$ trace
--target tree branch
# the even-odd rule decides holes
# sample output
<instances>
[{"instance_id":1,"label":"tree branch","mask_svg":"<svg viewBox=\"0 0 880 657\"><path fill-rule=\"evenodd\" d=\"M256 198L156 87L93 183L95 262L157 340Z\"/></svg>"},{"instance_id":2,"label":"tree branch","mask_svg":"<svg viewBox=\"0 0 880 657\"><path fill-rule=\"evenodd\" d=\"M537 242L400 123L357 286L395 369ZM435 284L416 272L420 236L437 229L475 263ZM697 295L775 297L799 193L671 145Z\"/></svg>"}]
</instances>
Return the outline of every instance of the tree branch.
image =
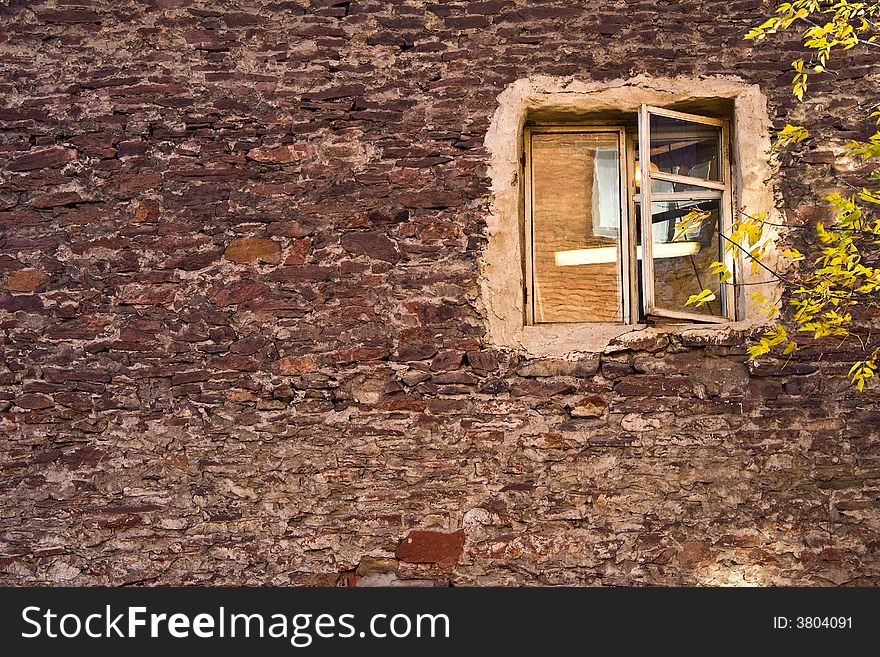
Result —
<instances>
[{"instance_id":1,"label":"tree branch","mask_svg":"<svg viewBox=\"0 0 880 657\"><path fill-rule=\"evenodd\" d=\"M791 285L794 282L787 279L777 272L766 265L757 258L753 256L744 248L736 242L730 239L721 232L719 230L718 234L720 237L736 247L746 255L754 262L764 269L776 278L784 283Z\"/></svg>"}]
</instances>

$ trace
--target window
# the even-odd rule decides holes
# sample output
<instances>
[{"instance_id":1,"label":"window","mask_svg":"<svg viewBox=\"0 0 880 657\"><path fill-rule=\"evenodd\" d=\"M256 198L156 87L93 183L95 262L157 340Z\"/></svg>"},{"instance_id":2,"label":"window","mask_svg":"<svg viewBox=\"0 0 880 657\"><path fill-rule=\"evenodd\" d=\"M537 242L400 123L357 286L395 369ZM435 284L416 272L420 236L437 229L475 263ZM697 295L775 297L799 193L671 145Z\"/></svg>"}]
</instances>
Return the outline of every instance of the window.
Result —
<instances>
[{"instance_id":1,"label":"window","mask_svg":"<svg viewBox=\"0 0 880 657\"><path fill-rule=\"evenodd\" d=\"M736 320L734 288L710 272L714 262L723 262L734 272L734 254L724 249L724 235L729 234L732 210L732 175L729 162L729 127L726 119L690 114L642 104L636 112L574 125L527 125L524 130L524 304L526 325L582 323L726 322ZM716 299L698 308L684 306L687 299L705 289L713 290ZM681 223L684 218L701 216L700 220Z\"/></svg>"},{"instance_id":2,"label":"window","mask_svg":"<svg viewBox=\"0 0 880 657\"><path fill-rule=\"evenodd\" d=\"M758 267L755 271L737 250L723 254L724 235L735 211L766 213L768 223L783 223L774 186L775 172L769 155L771 124L766 98L759 87L732 76L664 77L641 75L621 80L588 80L542 76L524 77L510 83L497 98L498 103L485 136L490 194L484 218L486 242L479 255L479 291L476 301L487 343L534 357L571 358L662 335L687 333L708 341L765 324L768 320L751 306L749 295L759 292L774 304L781 298L781 285ZM646 206L651 208L648 224L649 243L641 246L642 177L650 181ZM710 217L677 237L675 225L693 207ZM710 265L724 260L736 277L736 285L719 286ZM691 294L714 287L717 300L697 309L683 304ZM771 266L779 256L770 238L767 253ZM642 141L647 155L640 157Z\"/></svg>"}]
</instances>

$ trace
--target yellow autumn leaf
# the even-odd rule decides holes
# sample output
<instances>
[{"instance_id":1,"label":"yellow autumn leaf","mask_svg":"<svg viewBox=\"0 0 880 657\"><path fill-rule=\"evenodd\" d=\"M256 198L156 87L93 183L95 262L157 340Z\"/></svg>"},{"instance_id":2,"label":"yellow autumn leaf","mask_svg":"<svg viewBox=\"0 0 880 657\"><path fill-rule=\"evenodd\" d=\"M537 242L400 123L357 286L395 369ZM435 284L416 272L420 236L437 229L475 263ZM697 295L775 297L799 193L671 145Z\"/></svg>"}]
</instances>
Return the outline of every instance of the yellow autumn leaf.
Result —
<instances>
[{"instance_id":1,"label":"yellow autumn leaf","mask_svg":"<svg viewBox=\"0 0 880 657\"><path fill-rule=\"evenodd\" d=\"M705 289L698 294L691 295L685 303L685 307L692 304L696 307L700 307L706 303L716 300L716 295L711 290Z\"/></svg>"}]
</instances>

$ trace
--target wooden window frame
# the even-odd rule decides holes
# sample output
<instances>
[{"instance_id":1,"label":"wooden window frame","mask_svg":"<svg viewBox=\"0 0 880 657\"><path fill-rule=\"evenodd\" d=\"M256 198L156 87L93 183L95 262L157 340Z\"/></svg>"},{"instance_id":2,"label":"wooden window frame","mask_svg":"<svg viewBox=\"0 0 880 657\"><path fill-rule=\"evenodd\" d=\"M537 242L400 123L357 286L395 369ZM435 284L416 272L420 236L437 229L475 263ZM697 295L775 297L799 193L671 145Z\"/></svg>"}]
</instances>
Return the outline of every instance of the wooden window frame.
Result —
<instances>
[{"instance_id":1,"label":"wooden window frame","mask_svg":"<svg viewBox=\"0 0 880 657\"><path fill-rule=\"evenodd\" d=\"M632 324L631 305L631 286L628 273L631 268L631 259L635 253L634 239L635 235L634 225L629 231L631 222L628 218L627 199L629 195L627 184L626 143L625 127L617 125L602 125L597 123L589 125L555 126L527 126L524 130L525 202L524 227L526 239L524 243L524 301L526 325L534 325L534 295L535 276L533 259L534 237L533 211L534 207L532 193L533 187L531 157L531 148L532 134L552 134L593 133L616 134L618 139L620 199L620 215L622 219L619 231L621 261L619 265L619 273L621 285L621 304L622 324ZM551 324L542 321L541 325ZM597 322L581 322L585 324Z\"/></svg>"},{"instance_id":2,"label":"wooden window frame","mask_svg":"<svg viewBox=\"0 0 880 657\"><path fill-rule=\"evenodd\" d=\"M706 192L675 192L673 200L697 200L693 195L704 196L712 191L720 194L719 212L720 216L719 239L722 261L734 275L736 281L735 263L732 251L726 248L722 241L730 232L732 220L731 183L732 177L729 164L729 128L726 120L685 113L641 104L638 114L639 154L641 183L640 188L641 221L643 249L642 267L643 313L648 318L657 317L707 323L727 323L736 319L734 284L720 283L722 316L713 316L659 307L655 305L653 239L649 239L652 223L651 205L654 200L660 200L660 195L652 194L652 180L659 180L682 183L701 188ZM713 181L650 170L650 158L651 138L650 119L652 115L693 123L720 127L721 150L719 168L721 181ZM633 213L632 220L636 220Z\"/></svg>"},{"instance_id":3,"label":"wooden window frame","mask_svg":"<svg viewBox=\"0 0 880 657\"><path fill-rule=\"evenodd\" d=\"M642 208L650 208L653 201L686 201L719 199L720 233L725 236L730 234L732 221L733 177L730 162L730 130L728 120L685 113L642 104L638 109L636 133L630 132L619 122L592 121L584 124L568 125L527 125L523 131L523 253L525 326L553 324L543 322L537 325L534 320L534 270L533 255L534 237L531 144L533 134L552 133L617 133L620 158L620 195L622 224L620 228L620 273L622 304L622 322L602 322L608 324L633 325L658 319L714 324L733 322L737 320L735 286L729 283L721 283L722 317L658 307L654 304L653 239L643 239L642 292L640 304L637 254L635 205L639 203ZM668 173L650 171L650 119L652 115L719 127L721 131L720 182ZM687 184L700 189L683 192L651 193L652 179ZM721 259L737 279L738 273L733 252L725 248L719 236ZM642 212L641 229L643 236L651 235L651 210ZM641 191L636 191L636 159L640 162ZM637 136L640 144L637 154L634 141ZM575 322L569 324L592 324L596 322Z\"/></svg>"}]
</instances>

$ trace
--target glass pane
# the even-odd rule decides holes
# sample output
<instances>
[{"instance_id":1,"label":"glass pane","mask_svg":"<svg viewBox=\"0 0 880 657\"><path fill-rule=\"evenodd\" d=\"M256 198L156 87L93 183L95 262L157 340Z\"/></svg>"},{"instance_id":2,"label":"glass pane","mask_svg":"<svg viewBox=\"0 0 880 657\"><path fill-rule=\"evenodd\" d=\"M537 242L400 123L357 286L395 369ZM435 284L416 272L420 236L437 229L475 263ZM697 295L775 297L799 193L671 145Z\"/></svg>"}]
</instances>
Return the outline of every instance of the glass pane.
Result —
<instances>
[{"instance_id":1,"label":"glass pane","mask_svg":"<svg viewBox=\"0 0 880 657\"><path fill-rule=\"evenodd\" d=\"M620 273L620 157L617 133L534 133L531 140L533 259L533 307L535 323L622 321L622 299Z\"/></svg>"},{"instance_id":2,"label":"glass pane","mask_svg":"<svg viewBox=\"0 0 880 657\"><path fill-rule=\"evenodd\" d=\"M714 181L721 181L720 155L721 132L719 127L696 123L654 115L650 115L651 143L650 170L658 171Z\"/></svg>"},{"instance_id":3,"label":"glass pane","mask_svg":"<svg viewBox=\"0 0 880 657\"><path fill-rule=\"evenodd\" d=\"M719 277L709 272L711 263L722 259L718 236L719 216L719 200L704 201L652 202L653 261L655 306L663 309L719 316L723 316L722 310ZM710 213L703 221L694 224L675 241L676 223L693 210L697 210ZM689 296L700 293L704 289L711 289L718 299L698 308L684 305Z\"/></svg>"}]
</instances>

